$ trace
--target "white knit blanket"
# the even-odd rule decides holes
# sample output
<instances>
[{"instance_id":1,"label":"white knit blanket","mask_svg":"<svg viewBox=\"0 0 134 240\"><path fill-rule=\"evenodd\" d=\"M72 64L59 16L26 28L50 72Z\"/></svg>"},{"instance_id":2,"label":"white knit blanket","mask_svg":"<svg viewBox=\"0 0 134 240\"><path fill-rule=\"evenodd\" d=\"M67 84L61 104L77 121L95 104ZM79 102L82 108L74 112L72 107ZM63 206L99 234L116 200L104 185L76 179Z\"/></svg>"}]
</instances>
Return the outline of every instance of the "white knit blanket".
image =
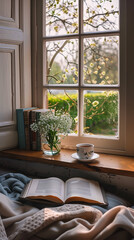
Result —
<instances>
[{"instance_id":1,"label":"white knit blanket","mask_svg":"<svg viewBox=\"0 0 134 240\"><path fill-rule=\"evenodd\" d=\"M48 240L92 240L106 240L104 239L113 240L128 240L134 238L134 209L129 208L122 206L115 207L103 214L98 210L92 207L76 204L67 204L60 207L48 208L43 209L39 210L30 206L23 205L18 202L14 202L4 195L0 193L0 240L41 240L39 239Z\"/></svg>"}]
</instances>

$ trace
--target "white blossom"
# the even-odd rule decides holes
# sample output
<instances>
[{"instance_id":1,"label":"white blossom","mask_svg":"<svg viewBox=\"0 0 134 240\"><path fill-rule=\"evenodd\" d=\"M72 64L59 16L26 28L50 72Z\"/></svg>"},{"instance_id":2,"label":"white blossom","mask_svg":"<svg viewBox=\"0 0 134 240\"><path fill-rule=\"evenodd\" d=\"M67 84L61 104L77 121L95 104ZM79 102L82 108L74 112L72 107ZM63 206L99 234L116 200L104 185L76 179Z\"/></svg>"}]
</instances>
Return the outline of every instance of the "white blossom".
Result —
<instances>
[{"instance_id":1,"label":"white blossom","mask_svg":"<svg viewBox=\"0 0 134 240\"><path fill-rule=\"evenodd\" d=\"M45 113L41 113L39 121L34 123L30 125L31 130L35 132L39 131L40 135L44 135L42 136L46 137L51 134L49 133L52 132L56 134L61 134L66 135L70 132L72 124L72 120L69 114L57 115L55 115L55 113L51 111L49 111Z\"/></svg>"}]
</instances>

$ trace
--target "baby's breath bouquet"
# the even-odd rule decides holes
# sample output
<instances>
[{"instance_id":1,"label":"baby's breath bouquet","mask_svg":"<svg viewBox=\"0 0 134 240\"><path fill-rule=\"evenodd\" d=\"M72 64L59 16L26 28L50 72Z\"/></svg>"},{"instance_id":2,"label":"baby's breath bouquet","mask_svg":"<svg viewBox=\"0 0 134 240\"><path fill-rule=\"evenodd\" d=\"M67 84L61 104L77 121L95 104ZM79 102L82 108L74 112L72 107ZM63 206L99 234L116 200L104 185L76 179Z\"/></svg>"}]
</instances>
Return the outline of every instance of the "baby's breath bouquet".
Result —
<instances>
[{"instance_id":1,"label":"baby's breath bouquet","mask_svg":"<svg viewBox=\"0 0 134 240\"><path fill-rule=\"evenodd\" d=\"M30 125L31 130L35 132L39 131L40 134L42 139L42 146L44 153L48 155L52 155L56 154L60 152L60 148L59 147L61 139L61 135L64 136L68 135L69 131L70 132L72 124L72 120L69 114L59 114L54 112L50 110L40 115L40 119L36 122Z\"/></svg>"}]
</instances>

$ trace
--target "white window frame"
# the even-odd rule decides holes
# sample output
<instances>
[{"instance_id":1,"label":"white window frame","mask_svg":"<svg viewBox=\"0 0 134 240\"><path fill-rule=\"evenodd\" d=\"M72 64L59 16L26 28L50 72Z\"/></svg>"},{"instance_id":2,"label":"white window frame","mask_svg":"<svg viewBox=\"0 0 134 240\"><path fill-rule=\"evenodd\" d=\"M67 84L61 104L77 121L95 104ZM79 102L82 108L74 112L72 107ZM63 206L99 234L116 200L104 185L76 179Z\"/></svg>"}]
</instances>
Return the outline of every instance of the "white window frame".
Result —
<instances>
[{"instance_id":1,"label":"white window frame","mask_svg":"<svg viewBox=\"0 0 134 240\"><path fill-rule=\"evenodd\" d=\"M129 18L134 17L133 15L132 8L134 5L131 0L121 0L120 11L120 29L119 33L115 32L114 34L120 34L120 83L121 81L120 88L120 100L119 102L120 106L119 129L120 138L118 139L111 137L107 137L105 136L101 137L96 135L91 137L75 136L69 136L65 138L62 142L62 147L70 149L75 149L76 144L82 142L89 142L95 144L95 151L100 152L117 154L130 155L134 155L134 150L132 142L131 143L132 137L132 132L134 132L134 127L131 120L134 120L134 114L131 114L129 104L133 101L134 103L134 95L131 88L132 81L131 77L132 69L132 65L129 74L127 74L129 67L129 55L132 61L132 53L134 49L131 40L130 43L132 44L128 44L127 41L133 33L130 30L130 26L132 30L132 24L131 19L128 21ZM46 107L46 102L43 103L43 97L45 90L48 86L43 84L43 68L46 64L43 64L43 42L46 40L52 40L48 37L44 38L42 33L42 29L43 19L41 18L42 8L42 0L37 0L39 1L34 0L35 4L34 9L36 9L36 14L34 14L34 20L36 18L37 30L35 35L36 39L37 53L35 51L35 55L36 61L36 74L35 79L33 82L35 86L36 82L36 90L34 86L34 91L33 105L37 104L38 108L43 106ZM52 85L51 88L56 88L63 89L63 86ZM99 89L103 90L106 87L98 86L94 89ZM73 86L68 85L66 89L72 89ZM53 37L53 39L60 39L60 36L56 37ZM113 89L118 89L118 86L113 86ZM74 89L79 89L80 87L79 85ZM79 103L79 114L81 110ZM80 89L84 89L83 85ZM80 120L82 123L82 119L80 116ZM131 15L128 15L128 10ZM95 36L99 33L95 33L94 36ZM91 86L93 90L95 87ZM68 38L69 36L64 37ZM127 91L129 91L129 95Z\"/></svg>"}]
</instances>

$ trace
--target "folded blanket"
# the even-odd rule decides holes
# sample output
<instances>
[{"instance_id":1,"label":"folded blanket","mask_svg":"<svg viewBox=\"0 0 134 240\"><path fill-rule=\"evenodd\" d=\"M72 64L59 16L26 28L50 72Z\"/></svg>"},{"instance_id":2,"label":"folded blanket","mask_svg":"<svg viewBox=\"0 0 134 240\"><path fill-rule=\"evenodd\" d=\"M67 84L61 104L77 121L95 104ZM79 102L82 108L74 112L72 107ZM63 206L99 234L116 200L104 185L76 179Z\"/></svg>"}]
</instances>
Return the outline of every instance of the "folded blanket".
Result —
<instances>
[{"instance_id":1,"label":"folded blanket","mask_svg":"<svg viewBox=\"0 0 134 240\"><path fill-rule=\"evenodd\" d=\"M107 239L111 240L115 240L119 239L124 240L130 240L134 234L134 209L129 208L124 206L115 207L108 211L104 214L100 211L92 207L78 204L66 204L62 206L58 207L51 208L47 208L40 210L33 208L29 206L23 205L18 202L13 201L6 196L0 193L0 240L40 240L38 239L47 240L103 240Z\"/></svg>"},{"instance_id":2,"label":"folded blanket","mask_svg":"<svg viewBox=\"0 0 134 240\"><path fill-rule=\"evenodd\" d=\"M25 186L30 180L30 178L22 174L18 173L6 173L8 174L1 175L0 178L0 192L14 200L18 200L21 193Z\"/></svg>"}]
</instances>

